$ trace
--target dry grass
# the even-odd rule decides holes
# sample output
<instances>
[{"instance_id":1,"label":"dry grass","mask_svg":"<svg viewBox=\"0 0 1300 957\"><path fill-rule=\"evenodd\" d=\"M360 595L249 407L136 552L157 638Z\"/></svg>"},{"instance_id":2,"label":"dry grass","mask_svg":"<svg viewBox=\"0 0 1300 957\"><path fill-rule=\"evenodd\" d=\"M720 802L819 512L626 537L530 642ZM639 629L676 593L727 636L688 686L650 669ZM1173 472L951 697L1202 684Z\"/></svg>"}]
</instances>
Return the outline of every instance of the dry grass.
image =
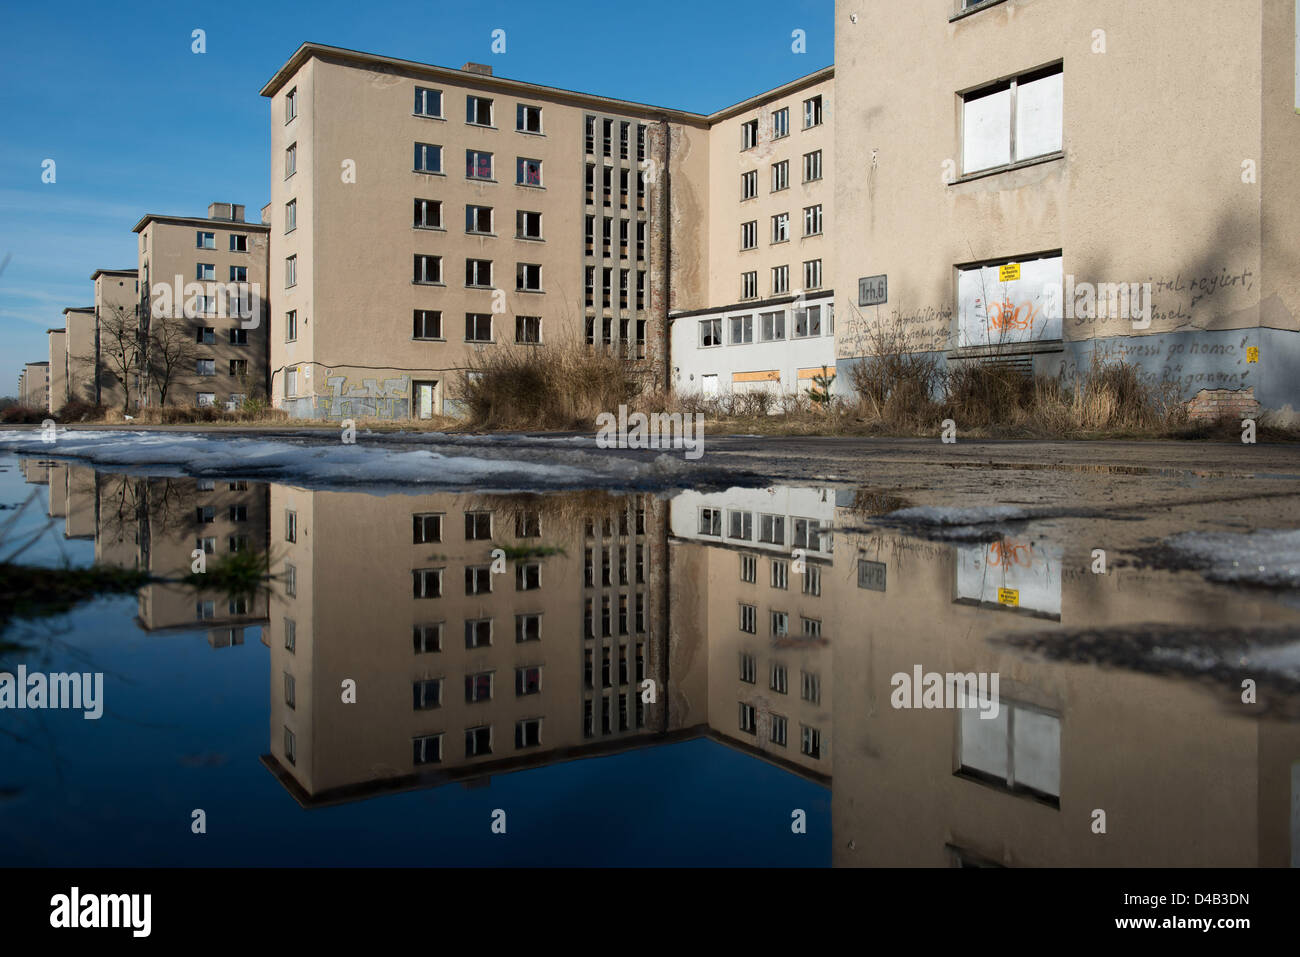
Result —
<instances>
[{"instance_id":1,"label":"dry grass","mask_svg":"<svg viewBox=\"0 0 1300 957\"><path fill-rule=\"evenodd\" d=\"M479 352L460 376L460 396L467 410L467 428L485 429L534 430L593 429L599 413L616 411L620 405L631 405L644 389L640 375L619 357L592 351L580 343L543 344L525 349L500 346Z\"/></svg>"},{"instance_id":2,"label":"dry grass","mask_svg":"<svg viewBox=\"0 0 1300 957\"><path fill-rule=\"evenodd\" d=\"M167 425L190 424L283 426L292 421L287 413L258 404L249 403L244 407L234 412L212 407L147 407L136 411L128 418L120 409L108 410L99 421L104 424L136 426L143 425Z\"/></svg>"}]
</instances>

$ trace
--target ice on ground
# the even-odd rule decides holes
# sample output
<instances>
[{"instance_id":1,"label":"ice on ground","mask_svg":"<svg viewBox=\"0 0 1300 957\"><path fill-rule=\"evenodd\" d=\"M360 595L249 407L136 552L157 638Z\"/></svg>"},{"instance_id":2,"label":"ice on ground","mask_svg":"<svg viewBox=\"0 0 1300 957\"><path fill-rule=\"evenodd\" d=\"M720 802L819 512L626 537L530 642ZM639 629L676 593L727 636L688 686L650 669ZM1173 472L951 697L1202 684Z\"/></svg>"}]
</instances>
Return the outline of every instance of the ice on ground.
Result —
<instances>
[{"instance_id":1,"label":"ice on ground","mask_svg":"<svg viewBox=\"0 0 1300 957\"><path fill-rule=\"evenodd\" d=\"M921 506L899 509L887 514L884 518L898 523L939 526L970 526L1010 521L1023 521L1030 517L1026 510L1012 506L995 505L984 507L947 507Z\"/></svg>"},{"instance_id":2,"label":"ice on ground","mask_svg":"<svg viewBox=\"0 0 1300 957\"><path fill-rule=\"evenodd\" d=\"M71 430L58 432L54 441L46 442L38 430L0 430L0 451L82 459L104 468L203 477L230 477L282 481L310 488L350 487L390 489L394 486L439 487L508 490L585 487L618 488L676 487L697 484L708 474L673 454L622 456L583 450L570 438L553 443L525 438L510 446L497 437L457 436L452 442L425 435L422 448L410 449L411 441L390 442L387 434L359 433L355 444L321 440L319 434L260 437L126 430Z\"/></svg>"},{"instance_id":3,"label":"ice on ground","mask_svg":"<svg viewBox=\"0 0 1300 957\"><path fill-rule=\"evenodd\" d=\"M1246 533L1185 532L1172 537L1164 542L1175 558L1199 570L1210 580L1277 587L1300 587L1300 530L1261 529Z\"/></svg>"}]
</instances>

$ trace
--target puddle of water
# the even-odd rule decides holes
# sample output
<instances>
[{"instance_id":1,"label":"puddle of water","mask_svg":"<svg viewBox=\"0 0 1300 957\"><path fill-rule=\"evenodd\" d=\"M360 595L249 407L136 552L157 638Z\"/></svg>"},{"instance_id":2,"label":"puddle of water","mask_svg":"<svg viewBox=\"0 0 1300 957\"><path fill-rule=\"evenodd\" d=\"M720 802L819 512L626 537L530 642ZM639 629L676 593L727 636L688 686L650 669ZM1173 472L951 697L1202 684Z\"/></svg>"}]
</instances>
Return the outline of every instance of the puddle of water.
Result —
<instances>
[{"instance_id":1,"label":"puddle of water","mask_svg":"<svg viewBox=\"0 0 1300 957\"><path fill-rule=\"evenodd\" d=\"M0 459L0 503L27 507L0 511L7 542L33 539L22 560L46 566L108 564L171 579L242 549L269 553L272 581L247 599L166 582L10 623L0 636L0 671L103 672L103 717L92 721L73 709L5 711L0 758L0 858L9 864L878 865L1284 866L1300 854L1300 796L1292 792L1300 749L1293 680L1300 613L1269 594L1206 581L1194 573L1130 567L1097 574L1089 546L1035 523L991 541L935 541L862 521L909 505L889 491L783 487L655 495L594 492L500 495L448 492L380 495L246 482L102 473L72 463ZM957 707L966 681L996 692ZM1107 810L1105 839L1090 830L1094 808ZM194 811L204 811L208 840L190 834ZM509 842L490 830L502 810Z\"/></svg>"}]
</instances>

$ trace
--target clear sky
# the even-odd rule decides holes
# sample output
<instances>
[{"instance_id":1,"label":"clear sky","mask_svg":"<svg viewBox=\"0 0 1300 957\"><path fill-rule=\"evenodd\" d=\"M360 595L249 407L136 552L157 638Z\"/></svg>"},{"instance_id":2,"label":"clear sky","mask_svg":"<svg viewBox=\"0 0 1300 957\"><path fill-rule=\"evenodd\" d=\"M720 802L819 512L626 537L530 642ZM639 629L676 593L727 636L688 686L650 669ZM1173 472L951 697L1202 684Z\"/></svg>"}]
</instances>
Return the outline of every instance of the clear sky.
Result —
<instances>
[{"instance_id":1,"label":"clear sky","mask_svg":"<svg viewBox=\"0 0 1300 957\"><path fill-rule=\"evenodd\" d=\"M0 264L10 257L0 277L0 395L15 395L21 363L48 359L47 328L63 326L62 308L91 305L93 269L134 267L137 249L131 228L145 212L204 216L211 201L243 202L251 219L269 199L269 104L257 92L302 42L313 41L450 67L472 60L492 64L496 75L680 109L710 112L833 63L833 0L658 0L652 3L586 0L484 0L474 3L319 0L313 2L137 3L133 2L7 3L0 23ZM506 30L506 53L491 53L491 33ZM806 54L791 52L794 29L806 31ZM206 31L206 53L191 52L193 30ZM54 159L55 183L42 183L43 162Z\"/></svg>"}]
</instances>

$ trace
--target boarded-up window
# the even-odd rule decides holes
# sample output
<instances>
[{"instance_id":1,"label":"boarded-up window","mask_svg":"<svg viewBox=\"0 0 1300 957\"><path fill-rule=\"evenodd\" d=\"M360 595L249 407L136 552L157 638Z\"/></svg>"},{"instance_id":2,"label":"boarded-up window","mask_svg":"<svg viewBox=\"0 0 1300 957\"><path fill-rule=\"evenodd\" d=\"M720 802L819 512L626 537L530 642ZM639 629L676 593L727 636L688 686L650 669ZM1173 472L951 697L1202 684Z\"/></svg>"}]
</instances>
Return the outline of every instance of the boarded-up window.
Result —
<instances>
[{"instance_id":1,"label":"boarded-up window","mask_svg":"<svg viewBox=\"0 0 1300 957\"><path fill-rule=\"evenodd\" d=\"M1062 260L1059 254L1035 259L1015 260L977 267L961 268L958 273L958 318L957 347L991 346L1060 339L1062 335Z\"/></svg>"},{"instance_id":2,"label":"boarded-up window","mask_svg":"<svg viewBox=\"0 0 1300 957\"><path fill-rule=\"evenodd\" d=\"M968 93L963 98L963 172L969 174L1057 152L1062 149L1063 97L1063 69L1059 64Z\"/></svg>"}]
</instances>

